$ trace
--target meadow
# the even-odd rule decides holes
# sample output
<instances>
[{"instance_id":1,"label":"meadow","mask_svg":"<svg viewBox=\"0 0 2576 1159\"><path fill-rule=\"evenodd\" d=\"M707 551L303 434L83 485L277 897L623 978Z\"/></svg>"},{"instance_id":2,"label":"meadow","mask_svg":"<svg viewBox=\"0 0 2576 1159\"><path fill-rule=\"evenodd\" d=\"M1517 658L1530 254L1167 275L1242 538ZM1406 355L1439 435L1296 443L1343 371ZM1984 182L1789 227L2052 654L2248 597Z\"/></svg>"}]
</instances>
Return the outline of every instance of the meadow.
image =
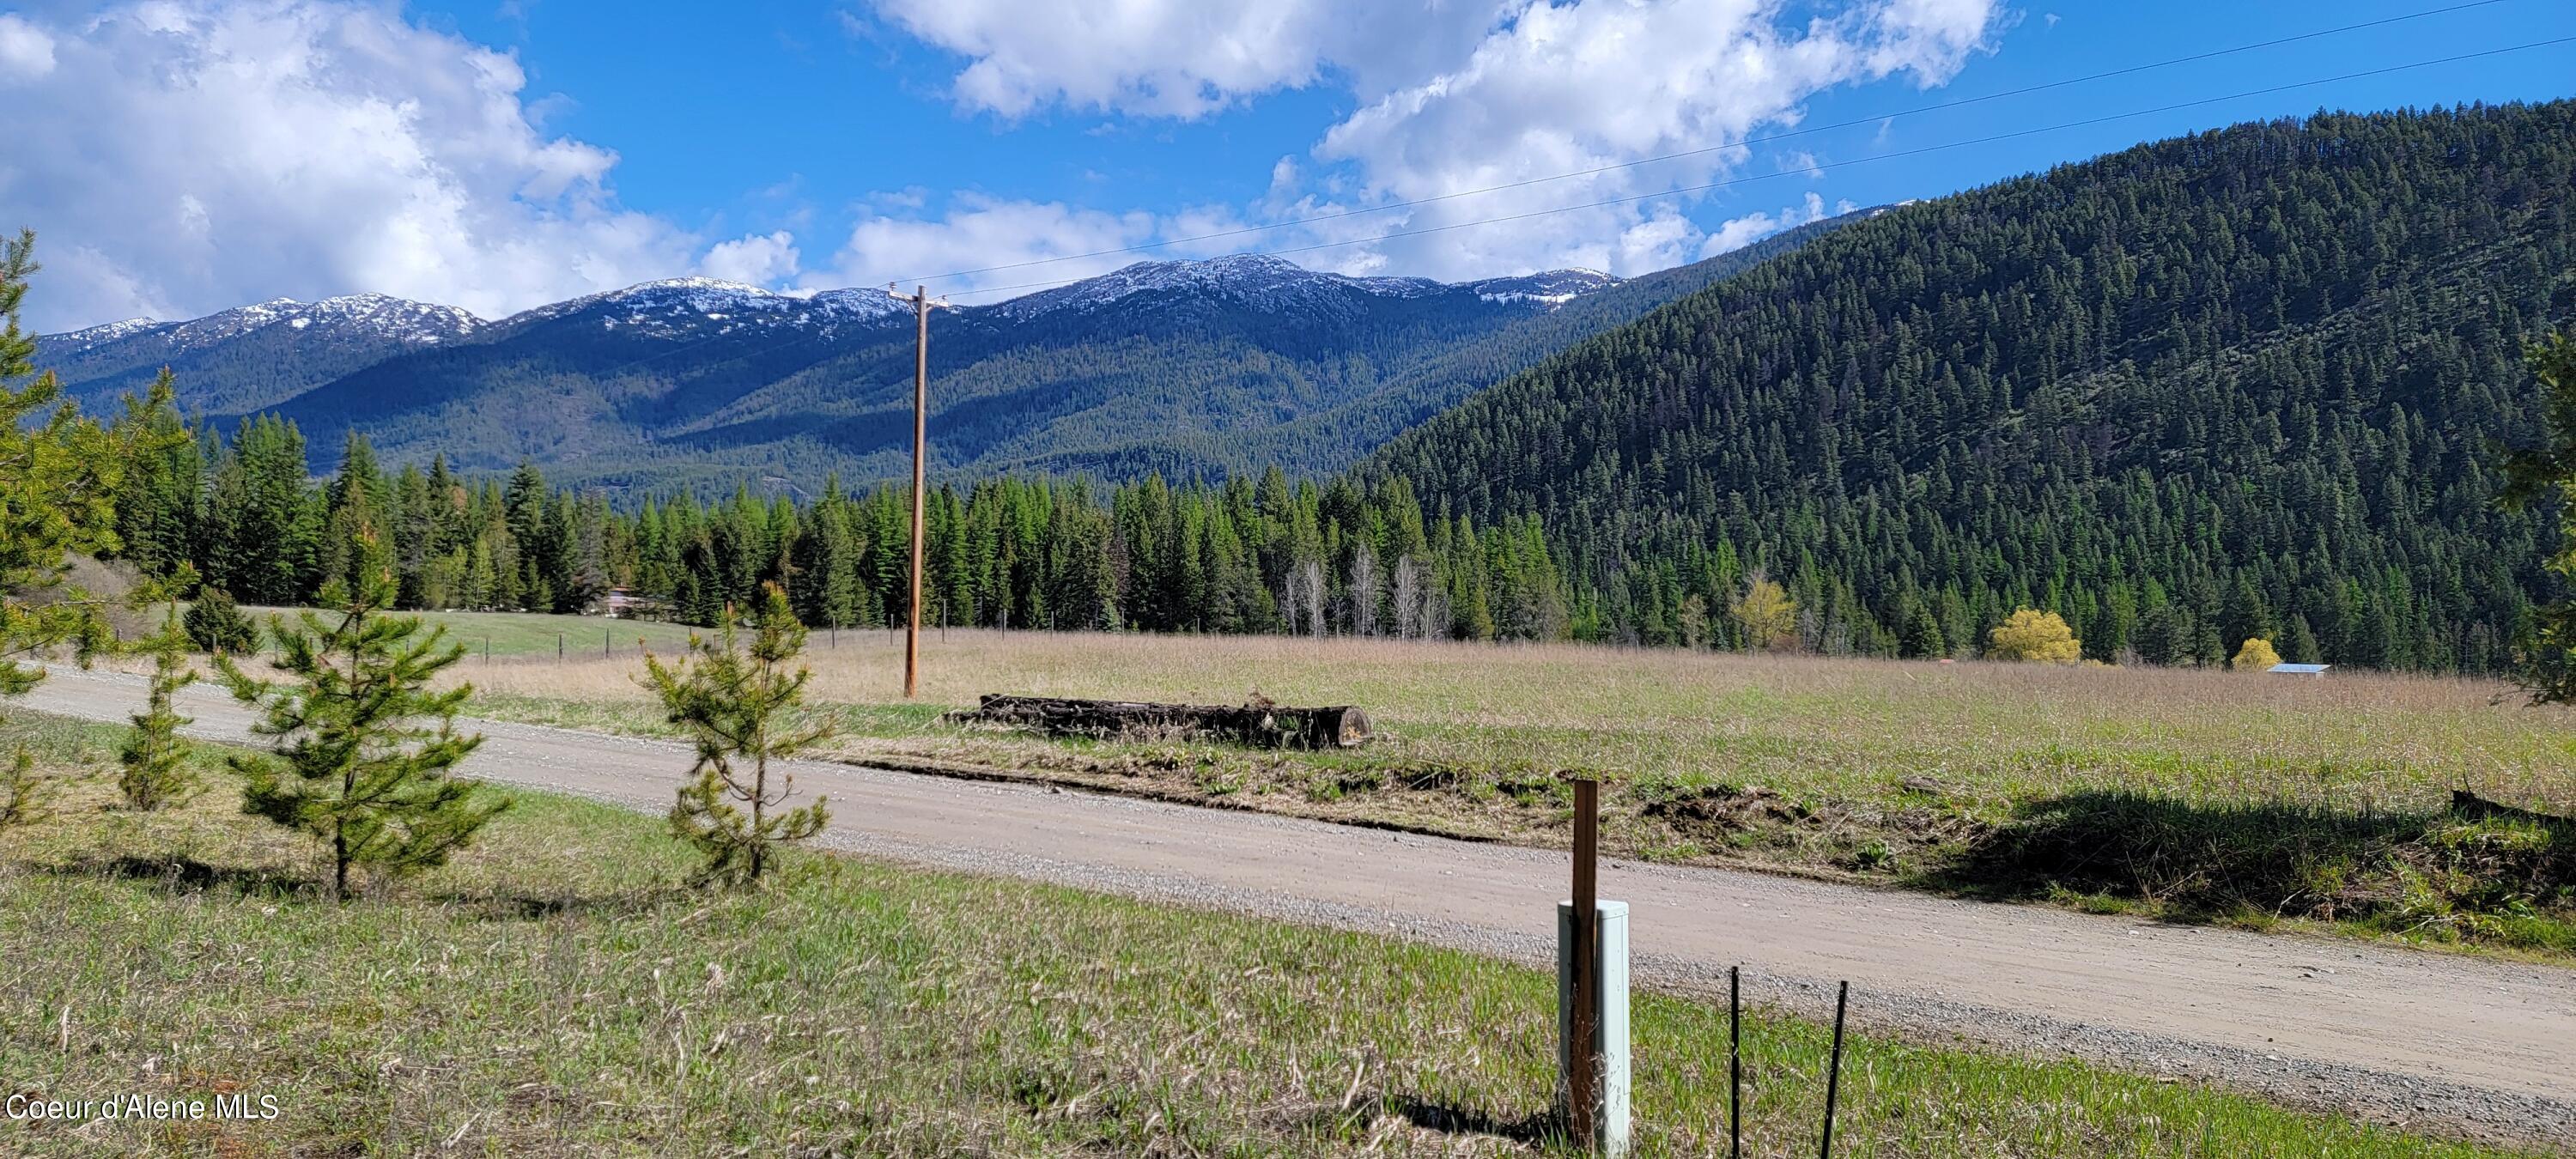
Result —
<instances>
[{"instance_id":1,"label":"meadow","mask_svg":"<svg viewBox=\"0 0 2576 1159\"><path fill-rule=\"evenodd\" d=\"M257 1121L0 1123L0 1152L64 1154L1145 1154L1149 1155L1504 1154L1551 1152L1552 980L1545 973L1453 950L999 879L909 870L843 854L798 853L774 886L735 894L686 889L686 853L653 819L577 799L523 791L475 847L445 868L335 904L319 890L315 848L239 811L236 783L211 767L209 793L179 810L144 815L106 808L113 791L96 773L119 730L21 716L0 740L31 742L58 774L80 776L53 822L0 837L0 1067L13 1091L51 1097L275 1098L278 1118ZM2506 1152L2296 1111L2194 1084L1856 1034L1845 1055L1836 1153L1853 1156L2479 1156ZM1723 1154L1727 1026L1723 1008L1641 993L1634 1014L1641 1155ZM1747 1154L1799 1154L1814 1146L1830 1032L1808 1021L1756 1009L1744 1023Z\"/></svg>"},{"instance_id":2,"label":"meadow","mask_svg":"<svg viewBox=\"0 0 2576 1159\"><path fill-rule=\"evenodd\" d=\"M901 697L901 637L881 630L812 637L813 698L843 726L840 756L932 771L966 768L1164 798L1541 844L1566 840L1565 770L1605 777L1605 845L1620 854L1673 862L1749 866L1960 893L2257 926L2291 920L2366 934L2576 954L2576 829L2551 819L2576 815L2576 715L2530 706L2500 681L2339 671L2321 679L2197 670L1912 662L1555 646L965 631L926 633L921 697ZM988 692L1231 703L1360 704L1381 733L1366 748L1324 753L1263 752L1185 738L1050 739L940 720ZM607 731L654 733L662 726L622 655L470 660L456 674L478 685L477 713ZM2452 808L2455 789L2535 816L2461 814Z\"/></svg>"}]
</instances>

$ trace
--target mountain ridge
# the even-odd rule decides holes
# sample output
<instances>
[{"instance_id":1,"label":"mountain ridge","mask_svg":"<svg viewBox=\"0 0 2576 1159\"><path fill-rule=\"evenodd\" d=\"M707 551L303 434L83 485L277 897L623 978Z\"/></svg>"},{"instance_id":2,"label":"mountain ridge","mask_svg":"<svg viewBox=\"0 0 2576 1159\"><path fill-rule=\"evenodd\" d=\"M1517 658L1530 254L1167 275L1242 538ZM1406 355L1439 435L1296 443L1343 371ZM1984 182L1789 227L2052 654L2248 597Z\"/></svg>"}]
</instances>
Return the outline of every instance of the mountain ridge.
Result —
<instances>
[{"instance_id":1,"label":"mountain ridge","mask_svg":"<svg viewBox=\"0 0 2576 1159\"><path fill-rule=\"evenodd\" d=\"M653 280L484 320L451 308L362 294L307 304L278 299L179 323L134 320L39 338L40 355L67 367L66 385L86 402L138 387L163 364L178 372L183 407L222 423L273 412L302 426L317 470L328 465L348 431L362 431L393 461L444 454L463 471L503 471L524 458L569 481L623 488L725 490L741 480L779 478L810 490L835 471L858 481L907 471L912 340L909 305L875 288L791 292L698 277ZM1339 469L1408 423L1559 342L1621 319L1584 305L1596 297L1642 310L1659 286L1688 283L1694 270L1740 267L1730 256L1628 280L1572 268L1458 282L1313 271L1272 255L1240 254L1202 260L1151 260L998 303L943 308L931 327L933 442L941 470L983 474L1006 469L1211 475L1249 468L1275 448L1301 469ZM1301 423L1316 434L1283 444L1272 433Z\"/></svg>"}]
</instances>

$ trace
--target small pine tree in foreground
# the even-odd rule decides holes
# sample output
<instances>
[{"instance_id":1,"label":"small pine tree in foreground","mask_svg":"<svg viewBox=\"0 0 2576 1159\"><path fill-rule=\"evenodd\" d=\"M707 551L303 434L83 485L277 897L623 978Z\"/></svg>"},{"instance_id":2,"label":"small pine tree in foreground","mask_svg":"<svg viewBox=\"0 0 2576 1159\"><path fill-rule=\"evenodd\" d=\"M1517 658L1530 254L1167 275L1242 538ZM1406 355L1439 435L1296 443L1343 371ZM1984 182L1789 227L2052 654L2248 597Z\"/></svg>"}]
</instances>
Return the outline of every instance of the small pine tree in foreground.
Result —
<instances>
[{"instance_id":1,"label":"small pine tree in foreground","mask_svg":"<svg viewBox=\"0 0 2576 1159\"><path fill-rule=\"evenodd\" d=\"M276 666L293 680L275 684L250 678L226 656L216 662L233 696L264 709L252 732L272 739L271 753L234 755L228 763L246 778L244 810L316 836L330 845L334 897L347 899L352 865L398 874L438 866L509 805L451 772L483 739L455 731L455 717L472 688L430 692L431 678L464 657L463 646L447 644L443 627L424 632L420 617L384 615L396 592L388 569L363 571L357 591L338 579L325 586L323 600L341 611L336 625L313 612L300 613L300 627L273 616L270 628L280 651Z\"/></svg>"},{"instance_id":2,"label":"small pine tree in foreground","mask_svg":"<svg viewBox=\"0 0 2576 1159\"><path fill-rule=\"evenodd\" d=\"M1990 633L1989 658L2008 661L2073 664L2082 660L2081 643L2064 619L2056 613L2024 608L2016 611Z\"/></svg>"},{"instance_id":3,"label":"small pine tree in foreground","mask_svg":"<svg viewBox=\"0 0 2576 1159\"><path fill-rule=\"evenodd\" d=\"M2269 640L2258 637L2245 639L2230 662L2230 669L2239 672L2264 672L2283 662L2280 656Z\"/></svg>"},{"instance_id":4,"label":"small pine tree in foreground","mask_svg":"<svg viewBox=\"0 0 2576 1159\"><path fill-rule=\"evenodd\" d=\"M32 823L43 818L58 786L34 767L33 753L22 747L0 760L0 832Z\"/></svg>"},{"instance_id":5,"label":"small pine tree in foreground","mask_svg":"<svg viewBox=\"0 0 2576 1159\"><path fill-rule=\"evenodd\" d=\"M198 679L186 662L187 639L174 604L167 614L162 632L147 643L156 660L145 711L131 716L133 727L119 755L119 787L129 808L148 811L178 804L194 796L202 786L188 762L187 743L178 731L193 720L175 712L174 695Z\"/></svg>"},{"instance_id":6,"label":"small pine tree in foreground","mask_svg":"<svg viewBox=\"0 0 2576 1159\"><path fill-rule=\"evenodd\" d=\"M792 720L811 673L801 666L789 671L807 637L779 586L764 585L748 649L743 648L730 611L716 640L692 636L688 657L669 665L647 652L645 684L659 696L671 723L681 726L694 740L699 758L668 817L674 834L696 847L705 858L699 881L734 886L756 883L774 864L773 845L807 839L822 829L828 817L823 798L784 813L775 810L793 795L793 776L770 770L771 761L787 759L832 735L828 724Z\"/></svg>"}]
</instances>

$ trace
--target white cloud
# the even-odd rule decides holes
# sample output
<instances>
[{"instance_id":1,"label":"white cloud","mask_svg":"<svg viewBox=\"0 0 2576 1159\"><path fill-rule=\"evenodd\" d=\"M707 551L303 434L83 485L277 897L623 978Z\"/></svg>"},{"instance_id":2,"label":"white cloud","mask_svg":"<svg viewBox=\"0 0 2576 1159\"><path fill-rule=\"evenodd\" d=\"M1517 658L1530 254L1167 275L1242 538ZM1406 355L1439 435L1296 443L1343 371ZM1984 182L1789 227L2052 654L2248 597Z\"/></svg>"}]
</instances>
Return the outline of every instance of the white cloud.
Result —
<instances>
[{"instance_id":1,"label":"white cloud","mask_svg":"<svg viewBox=\"0 0 2576 1159\"><path fill-rule=\"evenodd\" d=\"M0 86L20 85L42 78L54 70L56 63L52 38L43 31L17 15L0 13Z\"/></svg>"},{"instance_id":2,"label":"white cloud","mask_svg":"<svg viewBox=\"0 0 2576 1159\"><path fill-rule=\"evenodd\" d=\"M1015 118L1058 101L1074 108L1185 118L1206 115L1250 95L1313 84L1332 73L1367 95L1446 65L1488 28L1505 6L1504 0L1128 0L1113 4L1079 4L1050 0L870 0L878 14L924 41L971 59L953 81L954 96L961 104Z\"/></svg>"},{"instance_id":3,"label":"white cloud","mask_svg":"<svg viewBox=\"0 0 2576 1159\"><path fill-rule=\"evenodd\" d=\"M0 16L0 60L10 63L11 140L0 164L0 227L34 226L47 270L28 300L29 325L50 330L134 315L188 317L268 297L379 291L461 306L487 316L687 270L697 264L698 239L667 221L618 207L607 184L613 152L539 131L522 96L526 78L513 57L407 23L391 5L304 0L148 0L47 24Z\"/></svg>"},{"instance_id":4,"label":"white cloud","mask_svg":"<svg viewBox=\"0 0 2576 1159\"><path fill-rule=\"evenodd\" d=\"M751 235L712 246L699 264L699 271L708 277L763 286L775 285L793 277L799 269L800 254L792 234L782 230L763 235Z\"/></svg>"},{"instance_id":5,"label":"white cloud","mask_svg":"<svg viewBox=\"0 0 2576 1159\"><path fill-rule=\"evenodd\" d=\"M1800 124L1810 99L1837 87L1901 77L1923 87L1947 82L1985 43L2001 18L1999 0L1856 0L1820 15L1789 0L1521 0L1429 5L1330 0L1213 5L1180 0L1131 0L1105 16L1091 7L1027 0L873 0L878 10L921 38L970 58L954 92L961 104L1017 117L1051 105L1192 118L1271 89L1329 82L1361 102L1314 145L1310 165L1285 157L1272 170L1270 191L1248 210L1263 221L1433 199L1570 172L1606 171L1277 231L1258 240L1263 248L1284 248L1406 231L1415 236L1296 254L1297 261L1352 272L1400 272L1457 278L1578 264L1633 274L1688 259L1714 242L1686 215L1705 195L1651 196L1662 190L1710 184L1741 168L1751 153L1731 143ZM1759 171L1815 176L1828 161L1800 150ZM1787 215L1751 214L1717 228L1730 237ZM1693 157L1613 169L1642 158L1696 151ZM1516 219L1492 226L1466 224L1499 215ZM1546 213L1599 200L1623 203Z\"/></svg>"},{"instance_id":6,"label":"white cloud","mask_svg":"<svg viewBox=\"0 0 2576 1159\"><path fill-rule=\"evenodd\" d=\"M1777 215L1761 211L1728 220L1706 236L1698 256L1704 258L1734 250L1781 231L1820 220L1829 216L1822 196L1814 191L1808 191L1801 206L1784 208ZM1836 205L1835 213L1851 212L1856 207L1846 200Z\"/></svg>"},{"instance_id":7,"label":"white cloud","mask_svg":"<svg viewBox=\"0 0 2576 1159\"><path fill-rule=\"evenodd\" d=\"M1089 276L1140 260L1133 255L1084 258L1024 268L984 269L1123 248L1151 240L1160 232L1157 218L1145 213L1114 214L1047 203L964 195L943 218L909 218L870 213L855 224L832 269L808 271L803 281L807 288L881 284L903 278L903 287L961 270L981 269L971 276L941 279L932 286L936 294ZM995 301L1012 295L986 293L970 300L978 303Z\"/></svg>"}]
</instances>

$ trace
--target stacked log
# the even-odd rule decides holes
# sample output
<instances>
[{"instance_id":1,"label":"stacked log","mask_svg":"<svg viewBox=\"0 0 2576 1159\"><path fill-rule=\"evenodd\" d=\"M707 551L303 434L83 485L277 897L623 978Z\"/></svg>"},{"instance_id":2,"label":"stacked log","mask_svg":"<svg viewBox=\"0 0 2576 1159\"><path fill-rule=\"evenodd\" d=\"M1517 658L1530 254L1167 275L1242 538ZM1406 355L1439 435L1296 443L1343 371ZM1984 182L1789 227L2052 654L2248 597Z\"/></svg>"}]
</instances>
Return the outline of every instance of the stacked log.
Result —
<instances>
[{"instance_id":1,"label":"stacked log","mask_svg":"<svg viewBox=\"0 0 2576 1159\"><path fill-rule=\"evenodd\" d=\"M1356 706L1293 708L1257 702L1239 707L1039 697L990 694L981 697L978 709L949 713L949 720L1035 728L1050 734L1101 737L1173 736L1220 739L1259 747L1316 749L1354 747L1370 738L1371 726L1365 713Z\"/></svg>"}]
</instances>

